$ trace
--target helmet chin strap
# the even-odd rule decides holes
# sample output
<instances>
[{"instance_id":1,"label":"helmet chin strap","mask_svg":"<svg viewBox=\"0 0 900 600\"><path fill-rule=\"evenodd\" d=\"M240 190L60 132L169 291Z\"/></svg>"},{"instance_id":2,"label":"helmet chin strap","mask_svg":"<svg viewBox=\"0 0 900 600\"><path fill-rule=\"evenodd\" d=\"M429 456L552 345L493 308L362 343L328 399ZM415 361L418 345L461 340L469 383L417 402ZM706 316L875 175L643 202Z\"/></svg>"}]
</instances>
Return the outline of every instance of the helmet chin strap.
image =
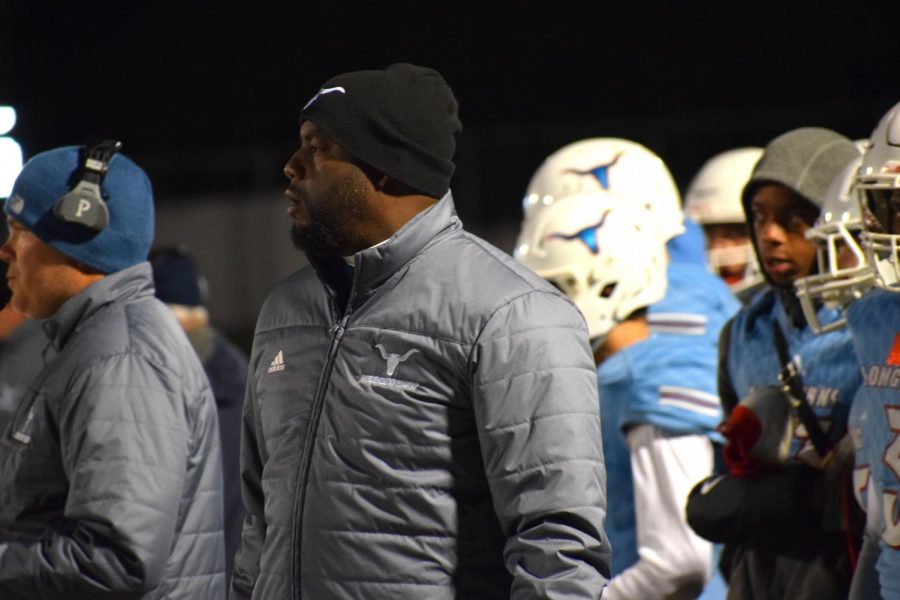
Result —
<instances>
[{"instance_id":1,"label":"helmet chin strap","mask_svg":"<svg viewBox=\"0 0 900 600\"><path fill-rule=\"evenodd\" d=\"M774 284L771 286L781 301L790 324L797 329L804 329L808 324L804 314L800 300L797 296L793 284L785 285L780 285Z\"/></svg>"}]
</instances>

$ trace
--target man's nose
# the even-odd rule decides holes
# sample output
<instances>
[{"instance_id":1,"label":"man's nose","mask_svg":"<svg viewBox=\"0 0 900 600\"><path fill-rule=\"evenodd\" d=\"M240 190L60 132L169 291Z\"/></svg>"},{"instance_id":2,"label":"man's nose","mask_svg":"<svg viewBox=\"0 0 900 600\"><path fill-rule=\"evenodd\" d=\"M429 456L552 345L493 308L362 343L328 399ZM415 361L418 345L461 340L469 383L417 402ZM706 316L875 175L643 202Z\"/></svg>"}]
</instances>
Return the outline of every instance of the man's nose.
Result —
<instances>
[{"instance_id":1,"label":"man's nose","mask_svg":"<svg viewBox=\"0 0 900 600\"><path fill-rule=\"evenodd\" d=\"M304 172L297 159L296 153L289 158L289 159L286 163L283 170L285 176L290 180L302 178Z\"/></svg>"},{"instance_id":2,"label":"man's nose","mask_svg":"<svg viewBox=\"0 0 900 600\"><path fill-rule=\"evenodd\" d=\"M0 246L0 260L7 263L11 262L12 258L12 254L9 239Z\"/></svg>"},{"instance_id":3,"label":"man's nose","mask_svg":"<svg viewBox=\"0 0 900 600\"><path fill-rule=\"evenodd\" d=\"M761 227L760 236L762 240L774 242L784 242L786 237L784 228L777 220L773 219L766 223Z\"/></svg>"}]
</instances>

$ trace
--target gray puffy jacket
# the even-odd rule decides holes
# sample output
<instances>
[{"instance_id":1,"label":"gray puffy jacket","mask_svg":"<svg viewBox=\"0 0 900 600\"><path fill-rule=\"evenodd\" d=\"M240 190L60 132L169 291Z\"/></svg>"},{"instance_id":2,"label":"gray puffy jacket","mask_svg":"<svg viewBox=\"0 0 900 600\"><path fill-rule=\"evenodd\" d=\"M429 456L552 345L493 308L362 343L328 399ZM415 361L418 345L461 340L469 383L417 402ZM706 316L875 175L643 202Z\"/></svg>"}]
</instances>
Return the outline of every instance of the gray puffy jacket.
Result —
<instances>
[{"instance_id":1,"label":"gray puffy jacket","mask_svg":"<svg viewBox=\"0 0 900 600\"><path fill-rule=\"evenodd\" d=\"M44 326L51 343L44 355L46 367L30 387L0 442L0 599L219 599L225 597L221 473L215 405L203 369L170 311L154 297L149 262L107 276L67 301Z\"/></svg>"},{"instance_id":2,"label":"gray puffy jacket","mask_svg":"<svg viewBox=\"0 0 900 600\"><path fill-rule=\"evenodd\" d=\"M410 221L386 243L356 254L352 286L339 259L302 270L279 285L266 301L257 324L245 408L242 453L243 496L248 513L231 589L237 598L319 600L333 598L597 598L609 575L610 548L603 532L606 499L595 371L583 319L569 301L517 262L462 229L449 195Z\"/></svg>"}]
</instances>

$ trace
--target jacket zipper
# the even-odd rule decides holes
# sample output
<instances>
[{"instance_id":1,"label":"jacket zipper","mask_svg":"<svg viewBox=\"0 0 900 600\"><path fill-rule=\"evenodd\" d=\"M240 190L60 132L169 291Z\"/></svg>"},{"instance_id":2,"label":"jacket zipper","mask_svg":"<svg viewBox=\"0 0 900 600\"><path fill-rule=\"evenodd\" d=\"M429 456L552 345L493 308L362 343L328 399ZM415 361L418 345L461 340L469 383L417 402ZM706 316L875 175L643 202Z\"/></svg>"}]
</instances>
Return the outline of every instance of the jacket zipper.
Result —
<instances>
[{"instance_id":1,"label":"jacket zipper","mask_svg":"<svg viewBox=\"0 0 900 600\"><path fill-rule=\"evenodd\" d=\"M338 348L351 315L359 268L354 270L353 280L344 315L331 329L333 335L325 367L319 381L305 440L298 479L295 490L292 520L291 567L292 599L301 600L301 566L300 562L302 531L302 517L305 503L306 483L311 465L312 454L324 402L328 381L333 368Z\"/></svg>"}]
</instances>

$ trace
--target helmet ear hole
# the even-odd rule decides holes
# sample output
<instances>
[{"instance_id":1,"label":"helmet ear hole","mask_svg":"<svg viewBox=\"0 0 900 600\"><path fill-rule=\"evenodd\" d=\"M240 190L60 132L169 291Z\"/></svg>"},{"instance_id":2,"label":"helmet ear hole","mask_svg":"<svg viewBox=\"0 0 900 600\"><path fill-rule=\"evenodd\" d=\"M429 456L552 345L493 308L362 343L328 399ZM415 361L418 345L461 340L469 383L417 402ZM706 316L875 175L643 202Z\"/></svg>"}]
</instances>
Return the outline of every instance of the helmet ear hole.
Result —
<instances>
[{"instance_id":1,"label":"helmet ear hole","mask_svg":"<svg viewBox=\"0 0 900 600\"><path fill-rule=\"evenodd\" d=\"M612 296L619 282L610 282L603 287L600 291L598 295L600 297L606 299Z\"/></svg>"}]
</instances>

